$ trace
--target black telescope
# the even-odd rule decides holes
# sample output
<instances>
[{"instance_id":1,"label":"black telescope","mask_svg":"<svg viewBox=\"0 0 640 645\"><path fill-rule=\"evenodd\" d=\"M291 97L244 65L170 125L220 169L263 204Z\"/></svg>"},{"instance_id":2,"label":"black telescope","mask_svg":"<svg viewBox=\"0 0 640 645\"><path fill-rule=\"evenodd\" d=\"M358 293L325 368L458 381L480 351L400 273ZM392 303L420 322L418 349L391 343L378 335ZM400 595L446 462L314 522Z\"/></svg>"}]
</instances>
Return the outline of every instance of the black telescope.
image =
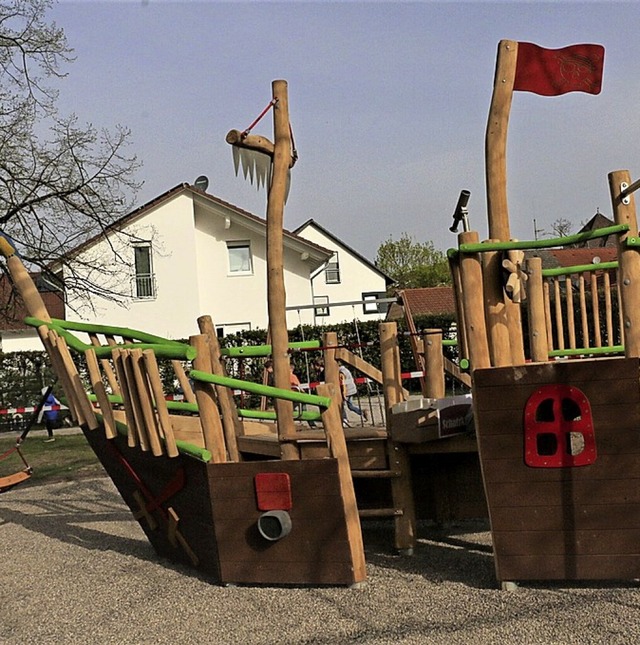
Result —
<instances>
[{"instance_id":1,"label":"black telescope","mask_svg":"<svg viewBox=\"0 0 640 645\"><path fill-rule=\"evenodd\" d=\"M456 233L460 222L463 221L463 230L468 231L469 229L467 216L468 214L467 206L470 196L470 191L466 190L461 190L459 197L453 216L453 224L450 228L450 232Z\"/></svg>"}]
</instances>

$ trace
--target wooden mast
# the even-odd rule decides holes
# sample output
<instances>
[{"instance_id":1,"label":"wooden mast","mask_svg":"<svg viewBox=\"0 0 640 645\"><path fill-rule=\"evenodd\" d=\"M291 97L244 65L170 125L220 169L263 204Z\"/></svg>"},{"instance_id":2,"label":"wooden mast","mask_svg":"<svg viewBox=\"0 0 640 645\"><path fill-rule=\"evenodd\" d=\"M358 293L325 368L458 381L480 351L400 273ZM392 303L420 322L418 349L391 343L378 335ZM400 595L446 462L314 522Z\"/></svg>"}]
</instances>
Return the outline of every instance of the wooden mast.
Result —
<instances>
[{"instance_id":1,"label":"wooden mast","mask_svg":"<svg viewBox=\"0 0 640 645\"><path fill-rule=\"evenodd\" d=\"M509 40L501 40L498 46L494 85L485 138L485 165L489 238L501 241L511 240L507 195L506 151L508 126L513 93L518 51L518 42ZM513 364L523 364L525 360L521 328L521 314L519 305L504 297L504 301L511 356L502 358L496 364L504 364L509 361ZM492 347L501 347L504 342L502 325L490 325L488 330Z\"/></svg>"},{"instance_id":2,"label":"wooden mast","mask_svg":"<svg viewBox=\"0 0 640 645\"><path fill-rule=\"evenodd\" d=\"M275 386L284 389L290 389L290 383L287 324L286 319L286 299L283 260L283 229L284 207L291 156L291 136L290 132L287 83L283 80L275 80L272 84L272 93L274 104L274 150L272 164L272 178L268 193L267 210L267 275L269 330L271 339ZM286 459L299 459L297 446L283 438L295 436L292 402L276 398L275 404L282 457Z\"/></svg>"}]
</instances>

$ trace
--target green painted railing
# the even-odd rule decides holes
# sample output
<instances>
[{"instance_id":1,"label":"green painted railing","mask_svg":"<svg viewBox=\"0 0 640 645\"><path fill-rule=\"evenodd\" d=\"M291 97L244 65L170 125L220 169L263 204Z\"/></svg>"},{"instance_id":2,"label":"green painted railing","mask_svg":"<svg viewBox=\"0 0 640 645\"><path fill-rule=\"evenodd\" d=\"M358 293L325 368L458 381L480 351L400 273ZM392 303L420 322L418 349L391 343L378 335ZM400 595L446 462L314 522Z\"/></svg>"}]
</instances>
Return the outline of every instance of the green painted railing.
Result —
<instances>
[{"instance_id":1,"label":"green painted railing","mask_svg":"<svg viewBox=\"0 0 640 645\"><path fill-rule=\"evenodd\" d=\"M176 446L180 453L193 457L207 463L211 461L212 455L210 451L183 440L176 440ZM128 432L127 424L116 420L116 430L120 435L127 436ZM98 412L96 412L96 416L100 419L104 417ZM89 400L95 400L95 395L89 395ZM161 438L160 438L163 442L165 441Z\"/></svg>"},{"instance_id":2,"label":"green painted railing","mask_svg":"<svg viewBox=\"0 0 640 645\"><path fill-rule=\"evenodd\" d=\"M220 350L222 355L235 358L244 357L264 357L272 355L272 345L254 345L250 346L243 346L224 348ZM318 349L322 346L320 340L313 340L309 341L302 341L292 342L288 344L289 349Z\"/></svg>"},{"instance_id":3,"label":"green painted railing","mask_svg":"<svg viewBox=\"0 0 640 645\"><path fill-rule=\"evenodd\" d=\"M611 261L609 262L603 262L595 264L576 265L569 267L555 267L542 270L542 277L551 277L588 272L594 272L600 270L604 270L617 269L619 265L618 261Z\"/></svg>"},{"instance_id":4,"label":"green painted railing","mask_svg":"<svg viewBox=\"0 0 640 645\"><path fill-rule=\"evenodd\" d=\"M553 350L548 353L549 357L559 358L566 357L589 355L594 355L615 354L624 353L624 345L613 345L615 346L595 347L582 348L559 350Z\"/></svg>"},{"instance_id":5,"label":"green painted railing","mask_svg":"<svg viewBox=\"0 0 640 645\"><path fill-rule=\"evenodd\" d=\"M625 224L620 224L584 232L562 237L539 240L515 241L486 242L460 245L458 249L449 249L446 254L450 257L454 257L459 253L477 253L487 251L522 250L529 250L549 248L571 245L615 234L623 233L629 230L629 225Z\"/></svg>"},{"instance_id":6,"label":"green painted railing","mask_svg":"<svg viewBox=\"0 0 640 645\"><path fill-rule=\"evenodd\" d=\"M191 370L188 375L195 380L224 386L233 389L237 389L257 395L288 400L293 402L313 405L324 408L328 408L331 404L331 398L284 389L262 384L249 382L229 377L219 376L197 370Z\"/></svg>"},{"instance_id":7,"label":"green painted railing","mask_svg":"<svg viewBox=\"0 0 640 645\"><path fill-rule=\"evenodd\" d=\"M153 349L156 355L160 358L183 360L193 360L197 355L196 349L187 344L165 339L136 330L116 327L78 323L70 323L56 319L46 322L30 316L24 319L25 323L33 327L45 326L56 331L60 336L64 338L70 348L78 352L83 352L89 349L93 349L99 358L110 358L114 347L125 349ZM95 346L83 342L68 329L72 328L76 331L81 331L89 333L105 333L111 335L122 335L142 342L120 344L116 345Z\"/></svg>"}]
</instances>

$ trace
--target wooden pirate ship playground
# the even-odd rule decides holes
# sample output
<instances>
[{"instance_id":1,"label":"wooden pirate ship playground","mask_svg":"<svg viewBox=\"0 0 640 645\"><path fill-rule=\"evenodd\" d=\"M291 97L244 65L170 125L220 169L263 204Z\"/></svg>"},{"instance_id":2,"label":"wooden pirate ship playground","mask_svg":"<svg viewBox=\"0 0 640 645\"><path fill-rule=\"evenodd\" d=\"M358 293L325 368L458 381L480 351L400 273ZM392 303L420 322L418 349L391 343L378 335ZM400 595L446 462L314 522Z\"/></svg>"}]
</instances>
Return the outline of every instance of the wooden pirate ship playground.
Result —
<instances>
[{"instance_id":1,"label":"wooden pirate ship playground","mask_svg":"<svg viewBox=\"0 0 640 645\"><path fill-rule=\"evenodd\" d=\"M468 224L464 190L455 213L453 230L463 221L457 248L449 252L456 301L460 365L443 359L441 330L417 331L408 315L413 351L425 375L421 398L409 400L402 383L396 323L380 323L380 370L339 345L335 332L297 345L298 349L322 352L326 377L315 395L290 390L282 260L282 221L289 174L297 158L292 142L286 82L273 82L274 143L245 131L231 131L227 138L247 172L267 185L269 346L221 349L210 316L198 318L199 333L183 343L132 330L51 319L24 266L7 239L0 242L13 283L24 301L64 390L71 413L159 555L194 566L218 583L355 585L367 577L360 519L385 516L393 522L396 549L410 554L416 545L416 517L424 517L424 497L452 499L445 519L489 514L497 577L505 586L522 580L640 578L640 363L640 245L633 192L640 186L625 170L608 176L615 225L550 241L512 241L506 194L506 139L513 90L555 95L570 91L599 92L604 50L591 44L546 51L528 43L500 42L486 136L486 158L489 240L482 242ZM385 427L342 428L338 359L383 386ZM617 260L555 269L542 269L544 248L580 244L603 237L616 238ZM274 359L274 386L252 383L226 376L224 360L238 352ZM444 371L472 386L473 422L468 401L450 401L444 395ZM239 409L232 393L238 390L274 399L274 411ZM159 373L168 364L185 392L185 401L168 401ZM78 359L85 360L89 382L81 380ZM322 430L302 428L301 421L322 422Z\"/></svg>"}]
</instances>

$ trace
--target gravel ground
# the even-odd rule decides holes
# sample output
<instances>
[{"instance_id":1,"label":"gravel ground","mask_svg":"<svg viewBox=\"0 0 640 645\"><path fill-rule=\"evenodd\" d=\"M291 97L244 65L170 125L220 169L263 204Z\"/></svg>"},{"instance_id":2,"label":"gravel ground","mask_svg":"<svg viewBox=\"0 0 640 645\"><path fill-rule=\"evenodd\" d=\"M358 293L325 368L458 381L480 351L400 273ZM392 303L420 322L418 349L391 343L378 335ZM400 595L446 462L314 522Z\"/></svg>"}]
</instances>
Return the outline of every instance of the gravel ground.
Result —
<instances>
[{"instance_id":1,"label":"gravel ground","mask_svg":"<svg viewBox=\"0 0 640 645\"><path fill-rule=\"evenodd\" d=\"M368 581L357 588L275 588L223 587L212 584L191 571L158 559L109 479L99 478L16 488L0 497L0 538L2 561L0 568L0 644L180 644L203 643L256 645L365 643L369 645L390 643L467 645L504 643L585 644L591 643L626 644L640 642L640 594L634 584L550 584L521 586L515 591L499 591L495 582L489 535L483 522L467 522L454 525L445 534L423 524L415 556L407 559L392 554L390 526L383 523L366 524L364 531L368 563Z\"/></svg>"}]
</instances>

